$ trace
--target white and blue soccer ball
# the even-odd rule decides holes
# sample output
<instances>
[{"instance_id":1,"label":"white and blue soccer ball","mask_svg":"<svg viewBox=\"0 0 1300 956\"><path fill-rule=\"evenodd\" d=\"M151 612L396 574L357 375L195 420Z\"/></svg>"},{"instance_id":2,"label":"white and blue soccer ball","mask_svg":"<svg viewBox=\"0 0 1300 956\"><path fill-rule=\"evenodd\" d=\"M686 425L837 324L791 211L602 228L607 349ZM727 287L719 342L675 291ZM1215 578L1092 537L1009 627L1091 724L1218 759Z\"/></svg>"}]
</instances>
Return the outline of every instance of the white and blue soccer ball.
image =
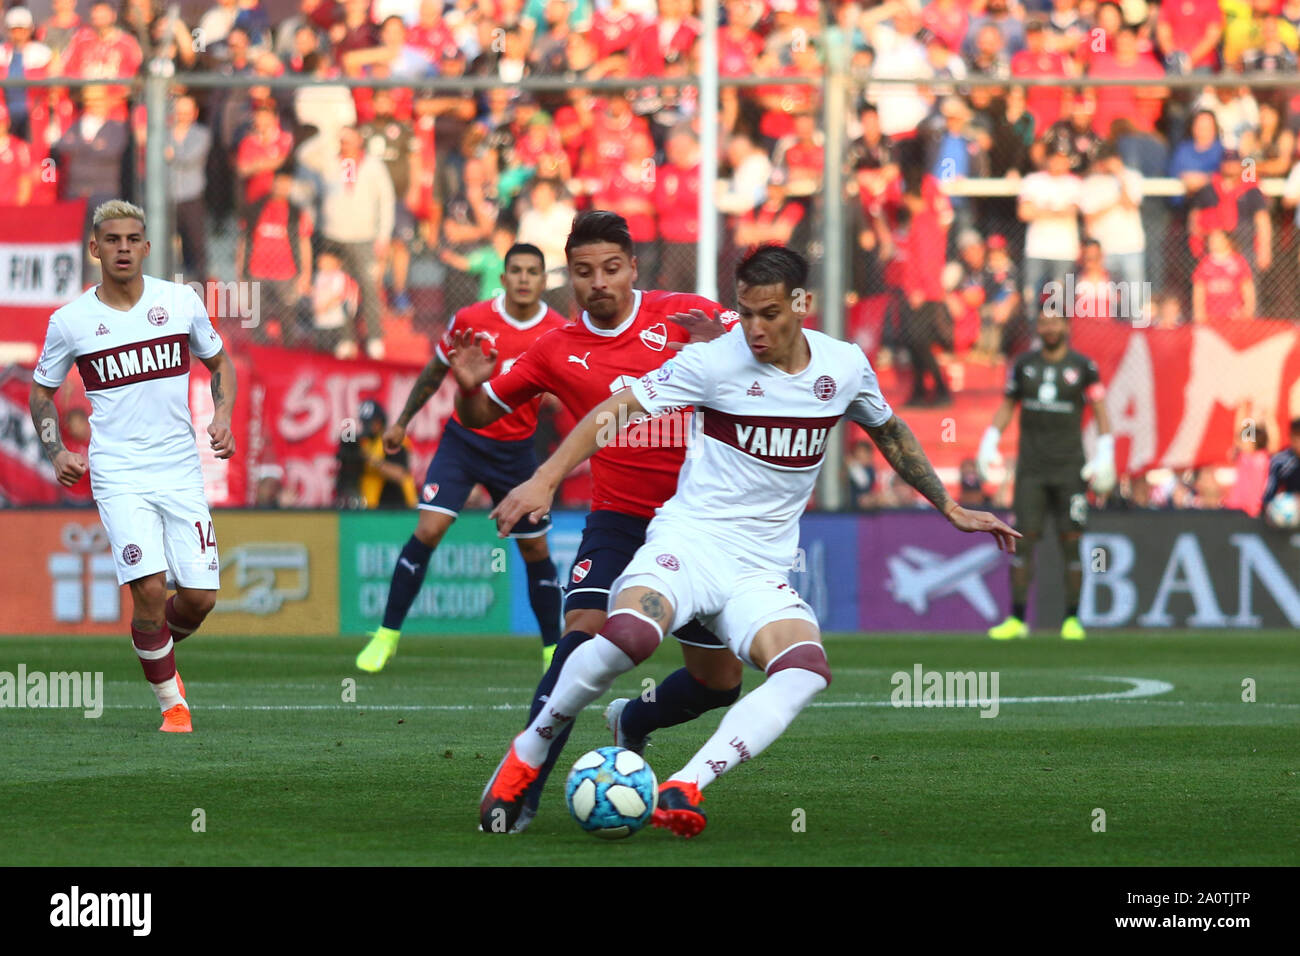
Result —
<instances>
[{"instance_id":1,"label":"white and blue soccer ball","mask_svg":"<svg viewBox=\"0 0 1300 956\"><path fill-rule=\"evenodd\" d=\"M571 814L583 829L596 836L607 839L625 838L643 827L650 819L657 799L658 787L656 776L646 761L633 751L614 746L607 746L585 753L575 763L566 781L565 796Z\"/></svg>"},{"instance_id":2,"label":"white and blue soccer ball","mask_svg":"<svg viewBox=\"0 0 1300 956\"><path fill-rule=\"evenodd\" d=\"M1266 513L1269 523L1280 528L1292 529L1300 526L1300 496L1294 493L1285 492L1274 495L1267 506Z\"/></svg>"}]
</instances>

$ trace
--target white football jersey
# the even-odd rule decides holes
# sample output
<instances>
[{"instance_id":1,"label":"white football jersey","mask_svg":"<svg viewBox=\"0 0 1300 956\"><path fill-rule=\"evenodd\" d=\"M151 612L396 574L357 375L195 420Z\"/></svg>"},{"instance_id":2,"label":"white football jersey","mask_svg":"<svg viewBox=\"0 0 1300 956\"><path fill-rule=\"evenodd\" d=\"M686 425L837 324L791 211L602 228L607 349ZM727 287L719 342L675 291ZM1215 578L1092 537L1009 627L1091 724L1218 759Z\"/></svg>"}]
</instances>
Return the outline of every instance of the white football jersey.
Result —
<instances>
[{"instance_id":1,"label":"white football jersey","mask_svg":"<svg viewBox=\"0 0 1300 956\"><path fill-rule=\"evenodd\" d=\"M92 406L91 437L88 453L92 493L99 499L121 492L204 487L188 399L190 357L212 358L224 347L198 294L189 286L145 276L143 296L130 311L120 311L101 302L94 287L52 314L34 379L47 387L59 387L75 361Z\"/></svg>"},{"instance_id":2,"label":"white football jersey","mask_svg":"<svg viewBox=\"0 0 1300 956\"><path fill-rule=\"evenodd\" d=\"M701 420L692 429L694 446L681 471L676 492L657 512L657 519L681 520L730 545L729 551L752 554L757 565L789 568L799 542L798 520L810 499L834 424L844 415L865 426L880 426L894 414L865 355L857 345L840 341L816 331L803 330L812 354L808 367L793 375L753 358L740 325L711 342L691 344L658 369L633 382L631 389L642 407L656 415L678 406L694 405Z\"/></svg>"}]
</instances>

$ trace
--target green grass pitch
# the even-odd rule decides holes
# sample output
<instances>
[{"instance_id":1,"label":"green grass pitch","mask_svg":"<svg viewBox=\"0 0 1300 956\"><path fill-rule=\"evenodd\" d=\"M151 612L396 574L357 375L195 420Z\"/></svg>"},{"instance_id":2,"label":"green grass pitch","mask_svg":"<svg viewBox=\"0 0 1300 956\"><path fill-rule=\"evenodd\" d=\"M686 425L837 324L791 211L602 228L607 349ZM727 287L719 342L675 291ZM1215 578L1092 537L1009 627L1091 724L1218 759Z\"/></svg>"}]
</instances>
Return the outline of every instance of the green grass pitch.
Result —
<instances>
[{"instance_id":1,"label":"green grass pitch","mask_svg":"<svg viewBox=\"0 0 1300 956\"><path fill-rule=\"evenodd\" d=\"M479 792L525 715L522 708L541 669L537 642L518 638L406 638L384 674L365 676L351 666L361 639L237 638L201 634L179 646L178 658L194 712L194 735L160 735L158 710L126 638L0 638L0 671L103 671L106 708L98 720L62 709L0 709L0 864L11 865L901 865L1294 865L1300 843L1300 664L1295 633L1096 633L1080 644L1045 635L1007 645L972 636L828 636L835 681L770 750L728 774L707 791L708 829L690 842L652 828L613 844L591 838L568 817L558 768L533 827L523 836L486 836L476 831ZM894 708L890 675L919 665L928 671L998 671L1001 705L993 720L970 708ZM717 713L658 734L646 755L662 780L678 769L719 723ZM609 741L598 707L583 714L560 766ZM681 664L671 642L614 688L626 696ZM1139 680L1173 685L1150 696L1096 699L1096 695L1160 689ZM1245 679L1256 681L1256 702L1242 701ZM344 702L345 679L355 679L356 703Z\"/></svg>"}]
</instances>

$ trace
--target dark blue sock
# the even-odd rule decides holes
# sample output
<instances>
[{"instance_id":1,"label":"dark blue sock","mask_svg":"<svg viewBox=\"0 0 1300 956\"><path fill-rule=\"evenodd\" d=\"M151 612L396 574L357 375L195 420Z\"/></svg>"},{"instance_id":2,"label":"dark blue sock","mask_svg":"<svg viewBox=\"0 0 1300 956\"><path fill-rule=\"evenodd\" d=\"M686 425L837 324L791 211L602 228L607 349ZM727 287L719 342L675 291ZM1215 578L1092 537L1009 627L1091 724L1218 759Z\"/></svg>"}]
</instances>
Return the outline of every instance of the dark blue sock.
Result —
<instances>
[{"instance_id":1,"label":"dark blue sock","mask_svg":"<svg viewBox=\"0 0 1300 956\"><path fill-rule=\"evenodd\" d=\"M685 667L667 676L654 690L654 699L650 702L641 697L632 698L623 711L621 721L623 732L631 737L645 737L655 730L687 722L710 710L731 705L739 698L741 685L727 690L713 690L696 680Z\"/></svg>"},{"instance_id":2,"label":"dark blue sock","mask_svg":"<svg viewBox=\"0 0 1300 956\"><path fill-rule=\"evenodd\" d=\"M558 642L551 665L537 686L525 728L540 712L554 688L564 663L574 650L593 636L583 631L574 630L567 633ZM563 750L576 719L576 716L553 741L546 760L541 769L538 777L526 791L525 804L536 809L548 777Z\"/></svg>"},{"instance_id":3,"label":"dark blue sock","mask_svg":"<svg viewBox=\"0 0 1300 956\"><path fill-rule=\"evenodd\" d=\"M393 572L383 622L384 627L400 631L409 610L423 583L427 571L428 561L433 549L421 542L413 535L404 546Z\"/></svg>"},{"instance_id":4,"label":"dark blue sock","mask_svg":"<svg viewBox=\"0 0 1300 956\"><path fill-rule=\"evenodd\" d=\"M538 621L543 646L547 647L557 643L560 639L561 593L556 566L549 556L538 561L526 563L529 598L532 609Z\"/></svg>"}]
</instances>

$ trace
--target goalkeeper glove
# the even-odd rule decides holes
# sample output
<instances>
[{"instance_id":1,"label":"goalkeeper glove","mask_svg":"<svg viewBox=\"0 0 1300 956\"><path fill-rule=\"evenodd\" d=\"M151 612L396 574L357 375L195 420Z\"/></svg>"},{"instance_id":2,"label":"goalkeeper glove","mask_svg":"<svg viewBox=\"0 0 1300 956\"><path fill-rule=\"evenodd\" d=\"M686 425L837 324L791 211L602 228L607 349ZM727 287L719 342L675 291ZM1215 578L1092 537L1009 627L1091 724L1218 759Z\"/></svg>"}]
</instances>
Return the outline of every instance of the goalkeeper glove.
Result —
<instances>
[{"instance_id":1,"label":"goalkeeper glove","mask_svg":"<svg viewBox=\"0 0 1300 956\"><path fill-rule=\"evenodd\" d=\"M1093 459L1084 466L1081 472L1082 479L1090 483L1093 492L1104 497L1116 486L1116 472L1114 458L1114 435L1106 434L1098 437Z\"/></svg>"},{"instance_id":2,"label":"goalkeeper glove","mask_svg":"<svg viewBox=\"0 0 1300 956\"><path fill-rule=\"evenodd\" d=\"M1001 433L995 426L989 426L984 434L980 443L977 455L977 469L982 480L990 480L989 472L992 467L1002 466L1003 459L998 450Z\"/></svg>"}]
</instances>

